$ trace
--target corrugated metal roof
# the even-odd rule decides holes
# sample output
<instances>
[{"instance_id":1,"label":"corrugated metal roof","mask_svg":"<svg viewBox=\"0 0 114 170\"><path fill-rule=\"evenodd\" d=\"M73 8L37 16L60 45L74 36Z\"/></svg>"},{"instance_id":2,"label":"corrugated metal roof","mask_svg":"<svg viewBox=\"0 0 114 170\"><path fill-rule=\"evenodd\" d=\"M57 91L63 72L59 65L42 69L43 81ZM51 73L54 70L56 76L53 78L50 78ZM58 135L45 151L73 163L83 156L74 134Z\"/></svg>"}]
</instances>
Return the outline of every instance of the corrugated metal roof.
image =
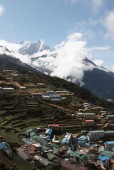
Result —
<instances>
[{"instance_id":1,"label":"corrugated metal roof","mask_svg":"<svg viewBox=\"0 0 114 170\"><path fill-rule=\"evenodd\" d=\"M87 136L81 136L77 139L80 140L87 140Z\"/></svg>"},{"instance_id":2,"label":"corrugated metal roof","mask_svg":"<svg viewBox=\"0 0 114 170\"><path fill-rule=\"evenodd\" d=\"M83 113L83 115L93 115L94 117L95 113Z\"/></svg>"},{"instance_id":3,"label":"corrugated metal roof","mask_svg":"<svg viewBox=\"0 0 114 170\"><path fill-rule=\"evenodd\" d=\"M89 133L105 133L105 131L103 130L97 130L93 131L89 131Z\"/></svg>"},{"instance_id":4,"label":"corrugated metal roof","mask_svg":"<svg viewBox=\"0 0 114 170\"><path fill-rule=\"evenodd\" d=\"M108 130L110 131L105 131L105 134L107 134L110 133L108 134L114 133L114 131L112 131Z\"/></svg>"},{"instance_id":5,"label":"corrugated metal roof","mask_svg":"<svg viewBox=\"0 0 114 170\"><path fill-rule=\"evenodd\" d=\"M107 145L114 145L114 141L108 141L104 143Z\"/></svg>"},{"instance_id":6,"label":"corrugated metal roof","mask_svg":"<svg viewBox=\"0 0 114 170\"><path fill-rule=\"evenodd\" d=\"M39 143L43 145L47 145L47 141L39 136L33 136L32 139L34 139L34 140L39 142Z\"/></svg>"},{"instance_id":7,"label":"corrugated metal roof","mask_svg":"<svg viewBox=\"0 0 114 170\"><path fill-rule=\"evenodd\" d=\"M62 140L62 144L69 144L69 139L65 138Z\"/></svg>"}]
</instances>

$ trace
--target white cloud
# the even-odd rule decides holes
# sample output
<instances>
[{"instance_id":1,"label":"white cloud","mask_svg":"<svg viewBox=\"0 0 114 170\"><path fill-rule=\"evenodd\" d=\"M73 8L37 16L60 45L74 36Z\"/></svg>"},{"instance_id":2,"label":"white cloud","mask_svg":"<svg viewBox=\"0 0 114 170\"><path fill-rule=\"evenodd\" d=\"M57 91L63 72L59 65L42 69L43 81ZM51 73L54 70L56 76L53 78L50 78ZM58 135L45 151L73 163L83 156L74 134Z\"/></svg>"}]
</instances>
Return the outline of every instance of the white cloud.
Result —
<instances>
[{"instance_id":1,"label":"white cloud","mask_svg":"<svg viewBox=\"0 0 114 170\"><path fill-rule=\"evenodd\" d=\"M84 64L83 60L86 58L90 59L92 57L90 53L88 51L86 47L86 42L82 40L81 41L82 34L78 33L76 33L69 36L64 44L59 45L59 47L56 51L57 56L54 62L54 70L51 75L53 76L57 76L62 78L66 78L70 76L72 76L72 81L82 80L81 79L83 78L84 74L84 70L92 70L93 68L94 67L90 64L86 65L87 64Z\"/></svg>"},{"instance_id":2,"label":"white cloud","mask_svg":"<svg viewBox=\"0 0 114 170\"><path fill-rule=\"evenodd\" d=\"M18 52L19 50L22 46L22 45L18 43L14 43L3 40L0 40L0 54L4 54L15 57L15 58L19 58L22 62L29 64L30 64L30 59L28 55L23 55ZM7 51L8 50L10 51Z\"/></svg>"},{"instance_id":3,"label":"white cloud","mask_svg":"<svg viewBox=\"0 0 114 170\"><path fill-rule=\"evenodd\" d=\"M111 48L111 46L95 46L97 47L93 47L89 50L95 50L104 51L112 49Z\"/></svg>"},{"instance_id":4,"label":"white cloud","mask_svg":"<svg viewBox=\"0 0 114 170\"><path fill-rule=\"evenodd\" d=\"M2 15L4 11L4 8L2 4L0 4L0 15Z\"/></svg>"},{"instance_id":5,"label":"white cloud","mask_svg":"<svg viewBox=\"0 0 114 170\"><path fill-rule=\"evenodd\" d=\"M105 17L104 21L104 25L107 31L107 36L110 38L114 38L114 11L109 11Z\"/></svg>"},{"instance_id":6,"label":"white cloud","mask_svg":"<svg viewBox=\"0 0 114 170\"><path fill-rule=\"evenodd\" d=\"M0 45L5 47L10 51L16 51L22 46L20 44L16 43L9 42L4 40L0 40Z\"/></svg>"},{"instance_id":7,"label":"white cloud","mask_svg":"<svg viewBox=\"0 0 114 170\"><path fill-rule=\"evenodd\" d=\"M60 77L65 79L68 78L68 80L71 80L75 82L82 79L84 75L84 71L94 69L94 65L93 65L90 63L85 63L83 60L87 58L91 60L92 56L89 50L87 49L86 44L87 42L82 39L82 34L78 33L74 33L74 34L68 36L66 41L64 41L59 44L55 47L54 51L48 53L47 57L40 57L40 56L31 64L34 66L41 69L41 70L45 70L51 73L51 76L55 76Z\"/></svg>"}]
</instances>

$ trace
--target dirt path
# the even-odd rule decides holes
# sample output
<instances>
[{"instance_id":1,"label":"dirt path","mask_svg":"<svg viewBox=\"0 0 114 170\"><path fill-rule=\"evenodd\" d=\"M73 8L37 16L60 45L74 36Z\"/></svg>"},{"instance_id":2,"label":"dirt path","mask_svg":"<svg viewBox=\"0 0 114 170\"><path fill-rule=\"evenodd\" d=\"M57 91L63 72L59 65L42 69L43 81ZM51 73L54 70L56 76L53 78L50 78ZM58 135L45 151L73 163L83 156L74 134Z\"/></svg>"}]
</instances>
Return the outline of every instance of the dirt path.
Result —
<instances>
[{"instance_id":1,"label":"dirt path","mask_svg":"<svg viewBox=\"0 0 114 170\"><path fill-rule=\"evenodd\" d=\"M44 104L50 106L54 108L60 109L60 110L68 112L73 113L73 111L69 109L65 108L61 106L59 106L55 104L46 102L41 102Z\"/></svg>"}]
</instances>

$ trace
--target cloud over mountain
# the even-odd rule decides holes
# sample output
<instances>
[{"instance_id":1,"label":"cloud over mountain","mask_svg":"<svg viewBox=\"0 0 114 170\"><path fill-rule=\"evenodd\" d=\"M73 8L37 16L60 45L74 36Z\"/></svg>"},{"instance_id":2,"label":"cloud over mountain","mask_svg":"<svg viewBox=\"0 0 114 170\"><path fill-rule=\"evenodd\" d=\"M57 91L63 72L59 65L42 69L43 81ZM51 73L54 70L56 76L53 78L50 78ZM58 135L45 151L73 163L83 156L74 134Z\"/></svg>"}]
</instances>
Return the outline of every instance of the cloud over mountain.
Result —
<instances>
[{"instance_id":1,"label":"cloud over mountain","mask_svg":"<svg viewBox=\"0 0 114 170\"><path fill-rule=\"evenodd\" d=\"M86 42L82 40L82 34L78 33L76 33L69 36L68 37L66 41L61 43L61 45L58 45L56 48L56 52L57 56L54 63L54 67L55 67L52 73L50 74L53 76L57 76L62 78L66 78L71 76L72 75L74 81L82 79L82 78L84 74L84 70L89 70L93 69L93 66L91 64L85 65L86 64L82 61L87 58L90 59L91 59L92 56L91 55L86 47Z\"/></svg>"},{"instance_id":2,"label":"cloud over mountain","mask_svg":"<svg viewBox=\"0 0 114 170\"><path fill-rule=\"evenodd\" d=\"M30 42L12 43L1 40L0 43L1 47L0 49L0 53L6 53L20 59L21 61L33 66L34 67L43 72L52 76L56 76L59 77L75 82L80 81L83 79L84 73L85 71L92 70L96 67L98 67L95 65L96 63L99 67L100 66L102 65L103 61L99 60L96 60L94 65L92 61L93 59L92 54L92 50L89 49L91 48L87 48L87 42L83 39L83 35L80 33L76 33L69 35L66 40L55 46L53 50L52 50L46 45L44 41L41 40L37 42ZM6 48L9 50L5 51L5 49Z\"/></svg>"}]
</instances>

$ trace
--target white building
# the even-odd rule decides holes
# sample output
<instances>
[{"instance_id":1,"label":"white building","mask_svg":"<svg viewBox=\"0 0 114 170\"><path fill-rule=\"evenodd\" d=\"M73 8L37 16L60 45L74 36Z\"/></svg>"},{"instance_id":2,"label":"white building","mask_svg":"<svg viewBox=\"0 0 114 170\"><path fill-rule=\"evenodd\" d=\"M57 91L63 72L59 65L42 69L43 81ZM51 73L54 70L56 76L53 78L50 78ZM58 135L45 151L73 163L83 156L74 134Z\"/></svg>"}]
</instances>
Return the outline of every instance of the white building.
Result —
<instances>
[{"instance_id":1,"label":"white building","mask_svg":"<svg viewBox=\"0 0 114 170\"><path fill-rule=\"evenodd\" d=\"M3 94L1 95L6 94L10 94L14 93L15 89L13 88L8 87L6 88L0 88L0 94Z\"/></svg>"}]
</instances>

